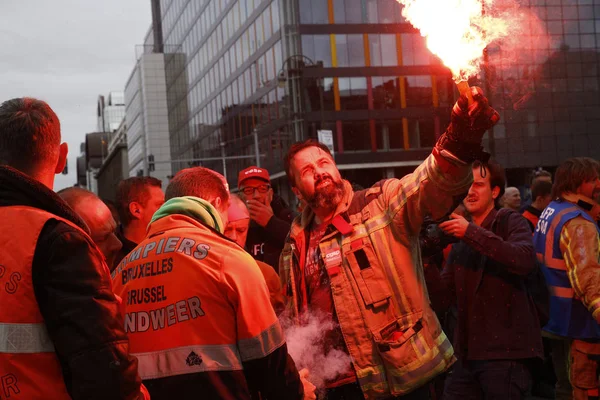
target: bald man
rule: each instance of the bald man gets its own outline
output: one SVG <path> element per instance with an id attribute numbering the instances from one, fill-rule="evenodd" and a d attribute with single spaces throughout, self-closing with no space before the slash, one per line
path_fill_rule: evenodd
<path id="1" fill-rule="evenodd" d="M 233 193 L 230 197 L 230 205 L 228 211 L 228 223 L 225 230 L 224 235 L 235 242 L 244 249 L 247 237 L 250 223 L 250 215 L 246 205 L 242 199 Z M 276 313 L 278 314 L 284 309 L 284 301 L 279 278 L 273 267 L 261 261 L 255 260 L 264 276 L 269 290 L 271 303 Z"/>
<path id="2" fill-rule="evenodd" d="M 515 187 L 508 187 L 505 189 L 505 193 L 502 198 L 502 207 L 507 208 L 517 211 L 521 210 L 520 209 L 521 203 L 521 199 L 519 189 Z"/>
<path id="3" fill-rule="evenodd" d="M 104 256 L 107 264 L 112 271 L 115 265 L 120 260 L 116 260 L 122 245 L 121 241 L 117 238 L 116 233 L 117 225 L 110 210 L 104 202 L 92 192 L 81 188 L 71 187 L 60 191 L 57 193 L 81 218 L 86 224 L 90 230 L 92 239 Z"/>

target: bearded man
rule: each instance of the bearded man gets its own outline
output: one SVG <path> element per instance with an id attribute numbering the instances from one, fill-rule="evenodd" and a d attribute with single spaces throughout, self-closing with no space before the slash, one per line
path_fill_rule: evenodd
<path id="1" fill-rule="evenodd" d="M 429 304 L 419 247 L 419 234 L 424 218 L 441 219 L 456 207 L 458 197 L 466 193 L 472 182 L 471 163 L 478 159 L 486 160 L 490 156 L 482 151 L 481 139 L 485 131 L 498 121 L 498 115 L 489 105 L 479 89 L 473 87 L 474 101 L 470 106 L 463 95 L 454 107 L 450 126 L 437 143 L 431 155 L 412 173 L 400 179 L 383 180 L 368 189 L 355 192 L 348 181 L 343 180 L 331 154 L 326 146 L 313 140 L 292 145 L 285 159 L 285 171 L 295 194 L 305 206 L 302 215 L 294 220 L 280 259 L 280 277 L 288 300 L 285 313 L 298 325 L 309 315 L 320 314 L 334 322 L 337 328 L 324 332 L 324 351 L 337 350 L 350 355 L 352 360 L 346 371 L 326 383 L 328 399 L 396 398 L 429 399 L 427 382 L 447 369 L 455 360 L 452 348 Z"/>

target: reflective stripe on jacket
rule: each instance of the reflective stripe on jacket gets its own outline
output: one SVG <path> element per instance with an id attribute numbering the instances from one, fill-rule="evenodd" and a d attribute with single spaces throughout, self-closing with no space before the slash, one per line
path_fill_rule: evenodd
<path id="1" fill-rule="evenodd" d="M 569 277 L 570 273 L 567 267 L 560 244 L 561 233 L 566 223 L 575 218 L 582 217 L 595 225 L 595 221 L 582 209 L 572 203 L 564 201 L 552 201 L 543 212 L 538 222 L 534 238 L 534 243 L 538 259 L 542 263 L 542 267 L 550 292 L 550 318 L 543 330 L 557 335 L 577 339 L 600 339 L 600 326 L 593 317 L 592 314 L 575 294 Z"/>
<path id="2" fill-rule="evenodd" d="M 55 353 L 53 344 L 48 334 L 35 297 L 32 278 L 32 263 L 38 237 L 48 219 L 58 219 L 78 229 L 73 223 L 36 208 L 21 206 L 0 207 L 0 220 L 4 222 L 0 235 L 0 284 L 0 374 L 3 390 L 0 398 L 45 399 L 70 399 L 64 382 L 60 363 Z"/>
<path id="3" fill-rule="evenodd" d="M 425 284 L 418 238 L 420 227 L 426 214 L 435 219 L 441 218 L 452 209 L 454 197 L 467 192 L 472 180 L 471 165 L 455 163 L 451 174 L 442 172 L 435 156 L 429 156 L 415 171 L 401 179 L 389 179 L 380 182 L 369 189 L 354 193 L 349 183 L 345 181 L 345 195 L 335 214 L 345 220 L 351 228 L 344 233 L 333 225 L 328 227 L 319 245 L 324 263 L 330 276 L 331 290 L 340 327 L 365 398 L 375 398 L 406 394 L 416 389 L 447 369 L 455 360 L 452 347 L 431 308 Z M 280 261 L 280 275 L 284 289 L 288 297 L 287 312 L 296 318 L 307 309 L 304 278 L 304 267 L 310 226 L 314 215 L 308 207 L 294 222 Z"/>
<path id="4" fill-rule="evenodd" d="M 285 344 L 283 333 L 269 301 L 269 295 L 263 276 L 252 257 L 237 245 L 191 217 L 172 213 L 151 223 L 147 237 L 123 261 L 112 273 L 115 292 L 122 298 L 125 317 L 125 329 L 129 336 L 131 350 L 139 360 L 139 373 L 143 380 L 177 377 L 187 374 L 197 374 L 198 378 L 190 389 L 201 397 L 250 398 L 243 372 L 243 363 L 265 357 Z M 241 382 L 239 387 L 230 387 L 215 373 L 228 373 L 234 381 Z M 147 384 L 148 388 L 152 396 L 152 384 Z M 177 393 L 177 387 L 173 387 L 173 393 Z"/>

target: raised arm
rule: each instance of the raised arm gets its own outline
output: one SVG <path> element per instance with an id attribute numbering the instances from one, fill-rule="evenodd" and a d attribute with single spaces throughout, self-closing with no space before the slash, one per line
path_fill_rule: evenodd
<path id="1" fill-rule="evenodd" d="M 490 107 L 481 90 L 473 87 L 474 104 L 469 105 L 465 96 L 461 96 L 453 108 L 450 125 L 437 142 L 430 156 L 411 174 L 407 175 L 400 180 L 394 179 L 389 180 L 384 184 L 382 197 L 386 209 L 396 224 L 417 235 L 425 215 L 430 215 L 436 221 L 448 214 L 461 197 L 465 195 L 472 181 L 471 163 L 476 160 L 488 161 L 489 155 L 483 151 L 481 140 L 485 131 L 493 126 L 499 119 L 498 113 Z"/>

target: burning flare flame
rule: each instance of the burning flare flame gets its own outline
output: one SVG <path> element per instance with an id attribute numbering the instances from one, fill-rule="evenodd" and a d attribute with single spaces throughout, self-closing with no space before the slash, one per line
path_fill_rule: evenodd
<path id="1" fill-rule="evenodd" d="M 433 54 L 437 55 L 452 72 L 456 82 L 464 81 L 478 73 L 484 50 L 492 41 L 506 37 L 509 33 L 509 14 L 505 12 L 490 13 L 494 0 L 398 0 L 403 6 L 402 14 L 426 39 L 427 47 Z"/>

